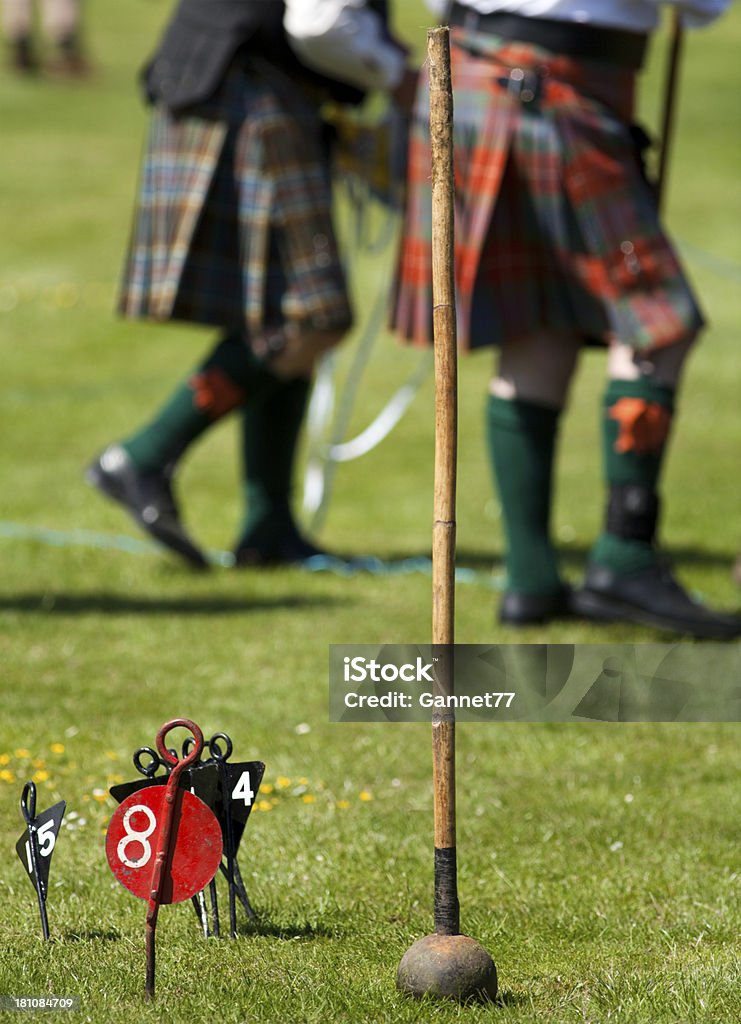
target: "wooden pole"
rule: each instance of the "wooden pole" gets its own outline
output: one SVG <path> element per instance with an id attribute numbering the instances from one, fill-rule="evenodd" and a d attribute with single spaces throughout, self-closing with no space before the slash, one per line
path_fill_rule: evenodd
<path id="1" fill-rule="evenodd" d="M 428 48 L 432 174 L 432 258 L 435 373 L 435 448 L 432 587 L 432 631 L 437 693 L 453 695 L 453 677 L 455 553 L 455 512 L 457 425 L 457 354 L 454 275 L 454 243 L 453 107 L 448 27 L 428 31 Z M 497 968 L 486 950 L 477 941 L 460 933 L 460 911 L 457 890 L 455 776 L 455 716 L 448 708 L 433 712 L 432 733 L 434 824 L 434 933 L 416 941 L 406 952 L 397 971 L 397 986 L 402 992 L 419 997 L 427 995 L 458 999 L 463 1002 L 475 996 L 494 1000 L 498 989 Z"/>
<path id="2" fill-rule="evenodd" d="M 672 12 L 671 33 L 667 68 L 665 78 L 664 94 L 661 129 L 661 147 L 655 185 L 655 190 L 657 205 L 660 212 L 666 195 L 669 159 L 674 128 L 674 119 L 676 107 L 677 85 L 683 42 L 683 31 L 680 13 L 675 7 Z"/>
<path id="3" fill-rule="evenodd" d="M 439 692 L 453 694 L 453 659 L 455 596 L 455 517 L 457 450 L 457 356 L 454 255 L 453 109 L 448 28 L 428 31 L 428 52 L 430 87 L 430 125 L 432 160 L 432 263 L 435 388 L 435 444 L 432 561 L 432 635 Z M 458 934 L 460 921 L 457 893 L 455 780 L 455 719 L 452 709 L 434 712 L 432 726 L 435 869 L 435 931 L 441 934 Z"/>

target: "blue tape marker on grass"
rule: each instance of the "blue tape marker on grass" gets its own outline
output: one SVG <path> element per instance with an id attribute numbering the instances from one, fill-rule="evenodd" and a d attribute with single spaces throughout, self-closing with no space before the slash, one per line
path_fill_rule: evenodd
<path id="1" fill-rule="evenodd" d="M 29 540 L 57 547 L 84 547 L 115 551 L 136 555 L 161 555 L 164 549 L 155 542 L 118 534 L 108 534 L 78 529 L 66 531 L 5 521 L 0 521 L 0 538 L 12 540 Z M 338 576 L 349 577 L 364 574 L 379 576 L 394 576 L 420 574 L 431 576 L 432 566 L 431 559 L 424 557 L 413 557 L 388 561 L 372 556 L 363 556 L 345 559 L 319 553 L 298 564 L 303 570 L 313 572 L 327 572 Z M 456 583 L 477 584 L 491 590 L 502 591 L 505 577 L 459 566 L 455 571 Z M 227 551 L 211 551 L 208 558 L 213 564 L 228 568 L 234 565 L 234 555 Z"/>

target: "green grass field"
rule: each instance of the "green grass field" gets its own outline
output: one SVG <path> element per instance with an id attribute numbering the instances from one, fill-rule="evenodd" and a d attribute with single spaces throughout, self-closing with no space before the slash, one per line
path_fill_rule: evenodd
<path id="1" fill-rule="evenodd" d="M 567 1024 L 732 1024 L 740 1019 L 739 726 L 646 724 L 459 725 L 458 732 L 459 881 L 463 929 L 488 947 L 500 970 L 501 1000 L 493 1007 L 407 1001 L 394 991 L 395 967 L 411 942 L 432 930 L 432 827 L 429 729 L 423 725 L 336 725 L 327 720 L 327 664 L 329 643 L 429 643 L 431 610 L 429 575 L 349 576 L 292 570 L 194 575 L 144 544 L 124 516 L 83 484 L 82 468 L 102 446 L 138 425 L 200 356 L 211 338 L 201 330 L 122 323 L 111 312 L 128 230 L 146 113 L 136 96 L 135 75 L 169 9 L 164 3 L 90 1 L 88 25 L 96 76 L 85 85 L 18 80 L 2 70 L 0 194 L 0 349 L 5 383 L 0 392 L 0 552 L 0 892 L 4 925 L 0 948 L 0 995 L 80 997 L 79 1019 L 94 1021 L 354 1022 L 489 1021 Z M 689 368 L 665 483 L 664 544 L 684 582 L 717 606 L 739 607 L 729 570 L 740 543 L 738 294 L 741 271 L 738 102 L 741 13 L 736 9 L 714 27 L 687 39 L 666 214 L 712 322 Z M 176 715 L 233 736 L 236 760 L 264 759 L 266 782 L 242 843 L 239 863 L 260 920 L 231 941 L 204 940 L 189 905 L 162 908 L 158 928 L 157 1003 L 144 1004 L 144 905 L 116 883 L 105 861 L 104 832 L 115 806 L 107 787 L 135 776 L 130 755 Z M 433 385 L 428 376 L 402 424 L 370 455 L 339 467 L 320 539 L 333 550 L 392 559 L 429 554 L 432 515 Z M 457 588 L 456 639 L 461 642 L 638 643 L 668 639 L 649 630 L 574 624 L 517 633 L 495 625 L 496 588 L 501 586 L 501 531 L 484 449 L 481 420 L 490 355 L 462 360 L 458 511 L 459 563 L 477 573 Z M 563 433 L 556 524 L 569 577 L 577 581 L 601 516 L 597 426 L 604 357 L 590 353 L 581 368 Z M 229 550 L 241 516 L 236 431 L 229 421 L 211 433 L 184 465 L 179 489 L 189 527 L 213 551 Z M 13 848 L 23 829 L 18 799 L 26 780 L 36 780 L 40 809 L 65 798 L 68 814 L 53 858 L 48 906 L 52 943 L 42 942 L 34 894 Z M 362 429 L 420 358 L 384 335 L 376 342 L 349 431 Z M 391 253 L 357 259 L 354 285 L 361 315 L 388 278 Z M 648 125 L 657 124 L 665 39 L 655 42 L 642 102 Z M 430 18 L 420 2 L 405 0 L 399 26 L 421 55 Z M 337 362 L 340 382 L 353 352 L 352 340 Z"/>

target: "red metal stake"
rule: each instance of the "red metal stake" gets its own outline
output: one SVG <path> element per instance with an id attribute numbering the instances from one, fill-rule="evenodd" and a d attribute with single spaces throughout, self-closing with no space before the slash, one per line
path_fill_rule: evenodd
<path id="1" fill-rule="evenodd" d="M 213 811 L 185 787 L 179 785 L 183 772 L 199 759 L 203 748 L 203 736 L 199 726 L 187 719 L 175 719 L 162 726 L 157 735 L 157 747 L 163 762 L 172 768 L 166 785 L 146 787 L 131 794 L 122 802 L 110 821 L 106 838 L 106 855 L 114 876 L 133 894 L 147 901 L 146 930 L 146 999 L 151 1000 L 154 994 L 155 964 L 155 932 L 159 906 L 189 899 L 209 884 L 219 868 L 223 851 L 221 827 Z M 195 741 L 193 750 L 181 759 L 167 749 L 165 738 L 175 726 L 189 729 Z"/>
<path id="2" fill-rule="evenodd" d="M 177 832 L 173 826 L 182 798 L 179 786 L 179 777 L 184 769 L 199 758 L 203 748 L 203 736 L 199 727 L 189 719 L 174 719 L 164 724 L 157 733 L 156 742 L 158 751 L 164 760 L 172 764 L 173 758 L 165 744 L 165 737 L 175 727 L 182 726 L 191 731 L 195 739 L 195 746 L 183 760 L 176 759 L 167 783 L 164 804 L 164 818 L 151 878 L 151 887 L 146 918 L 146 1000 L 153 1000 L 155 985 L 155 937 L 157 918 L 168 867 Z"/>

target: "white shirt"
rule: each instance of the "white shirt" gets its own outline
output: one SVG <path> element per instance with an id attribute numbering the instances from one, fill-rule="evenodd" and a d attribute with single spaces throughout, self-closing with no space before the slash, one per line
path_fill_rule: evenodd
<path id="1" fill-rule="evenodd" d="M 460 4 L 483 14 L 501 11 L 529 16 L 580 22 L 641 32 L 651 32 L 658 23 L 662 0 L 460 0 Z M 730 5 L 731 0 L 671 0 L 670 5 L 678 7 L 682 13 L 682 23 L 688 27 L 698 27 L 709 23 L 721 15 Z M 446 0 L 426 0 L 427 6 L 441 18 L 446 16 L 448 5 Z"/>
<path id="2" fill-rule="evenodd" d="M 387 38 L 382 21 L 376 12 L 367 7 L 364 0 L 285 0 L 284 26 L 290 45 L 302 62 L 316 71 L 364 89 L 393 89 L 402 79 L 406 63 L 404 52 Z"/>

